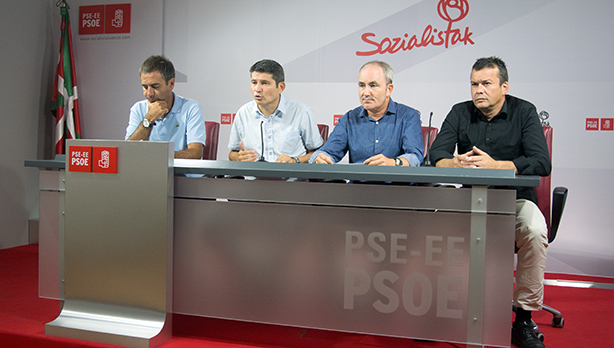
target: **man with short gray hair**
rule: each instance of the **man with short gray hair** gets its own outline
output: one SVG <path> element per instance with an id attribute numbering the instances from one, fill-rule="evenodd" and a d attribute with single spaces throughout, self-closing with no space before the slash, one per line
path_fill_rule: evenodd
<path id="1" fill-rule="evenodd" d="M 393 89 L 393 70 L 387 63 L 380 61 L 371 61 L 363 65 L 359 70 L 358 83 L 359 95 L 361 106 L 347 112 L 338 122 L 326 143 L 310 157 L 310 163 L 325 163 L 332 164 L 340 161 L 349 150 L 349 163 L 363 163 L 369 165 L 404 166 L 419 166 L 423 159 L 423 152 L 424 148 L 420 116 L 418 111 L 410 107 L 393 101 L 390 96 Z"/>

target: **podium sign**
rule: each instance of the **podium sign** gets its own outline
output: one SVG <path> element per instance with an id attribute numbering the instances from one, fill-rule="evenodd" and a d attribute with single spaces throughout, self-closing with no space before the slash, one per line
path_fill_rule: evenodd
<path id="1" fill-rule="evenodd" d="M 82 140 L 68 140 L 69 154 L 66 159 L 65 199 L 64 264 L 64 305 L 59 317 L 46 325 L 46 334 L 109 344 L 139 347 L 154 347 L 171 338 L 173 219 L 173 149 L 171 143 Z"/>
<path id="2" fill-rule="evenodd" d="M 69 171 L 74 172 L 92 172 L 91 156 L 92 158 L 92 150 L 91 146 L 69 146 L 69 154 L 67 163 L 67 167 Z"/>
<path id="3" fill-rule="evenodd" d="M 471 188 L 454 188 L 395 185 L 320 183 L 265 180 L 235 180 L 175 177 L 175 248 L 180 251 L 174 257 L 174 312 L 209 317 L 370 334 L 463 343 L 469 346 L 509 346 L 514 257 L 515 191 L 475 185 Z M 372 170 L 367 165 L 352 170 Z M 230 211 L 234 218 L 226 219 Z"/>

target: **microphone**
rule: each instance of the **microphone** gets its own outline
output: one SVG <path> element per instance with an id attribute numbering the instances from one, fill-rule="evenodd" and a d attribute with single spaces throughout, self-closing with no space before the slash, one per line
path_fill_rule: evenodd
<path id="1" fill-rule="evenodd" d="M 260 125 L 261 139 L 261 154 L 257 161 L 259 162 L 263 162 L 265 161 L 264 154 L 264 145 L 263 130 L 262 125 L 263 127 L 263 122 L 262 120 Z"/>
<path id="2" fill-rule="evenodd" d="M 421 165 L 422 166 L 432 167 L 432 165 L 430 161 L 430 147 L 431 139 L 430 141 L 431 135 L 431 125 L 433 113 L 432 111 L 430 112 L 428 128 L 427 141 L 427 154 L 425 159 Z"/>

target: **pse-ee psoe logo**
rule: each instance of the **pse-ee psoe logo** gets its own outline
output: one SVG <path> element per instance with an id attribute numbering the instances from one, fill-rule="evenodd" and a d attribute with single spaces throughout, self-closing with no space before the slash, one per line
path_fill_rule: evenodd
<path id="1" fill-rule="evenodd" d="M 236 113 L 223 113 L 221 114 L 220 123 L 224 125 L 226 124 L 229 125 L 233 123 L 236 115 Z"/>
<path id="2" fill-rule="evenodd" d="M 394 37 L 386 37 L 378 39 L 376 33 L 370 32 L 366 32 L 361 35 L 361 40 L 372 47 L 372 50 L 366 51 L 356 51 L 356 56 L 369 56 L 377 54 L 394 54 L 401 51 L 410 51 L 416 48 L 424 48 L 430 46 L 444 46 L 446 49 L 459 43 L 475 45 L 475 43 L 472 39 L 473 32 L 471 32 L 469 27 L 465 27 L 464 30 L 453 27 L 454 23 L 459 22 L 465 18 L 469 12 L 469 4 L 468 0 L 440 0 L 437 6 L 437 10 L 439 17 L 448 23 L 446 29 L 437 29 L 434 25 L 428 24 L 425 28 L 421 36 L 417 34 L 411 35 L 405 32 L 402 36 Z"/>
<path id="3" fill-rule="evenodd" d="M 69 146 L 68 163 L 68 168 L 70 172 L 91 172 L 98 173 L 117 174 L 117 147 L 89 146 Z"/>
<path id="4" fill-rule="evenodd" d="M 614 118 L 586 118 L 586 130 L 589 131 L 614 131 Z"/>
<path id="5" fill-rule="evenodd" d="M 79 35 L 106 34 L 130 33 L 131 25 L 131 3 L 125 4 L 115 4 L 101 5 L 79 6 Z"/>

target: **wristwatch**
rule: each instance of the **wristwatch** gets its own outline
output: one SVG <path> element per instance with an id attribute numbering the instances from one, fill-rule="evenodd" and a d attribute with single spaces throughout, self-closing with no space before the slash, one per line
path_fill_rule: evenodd
<path id="1" fill-rule="evenodd" d="M 142 124 L 144 128 L 147 128 L 154 127 L 152 126 L 156 124 L 151 122 L 146 118 L 144 118 L 142 122 Z"/>
<path id="2" fill-rule="evenodd" d="M 299 158 L 297 157 L 293 157 L 293 158 L 296 162 L 297 163 L 301 163 Z"/>
<path id="3" fill-rule="evenodd" d="M 396 158 L 394 159 L 395 161 L 395 165 L 398 166 L 403 166 L 403 163 L 401 159 L 400 158 Z"/>

